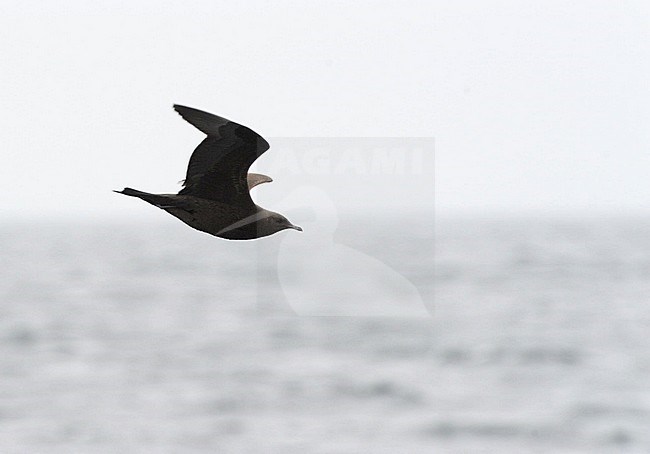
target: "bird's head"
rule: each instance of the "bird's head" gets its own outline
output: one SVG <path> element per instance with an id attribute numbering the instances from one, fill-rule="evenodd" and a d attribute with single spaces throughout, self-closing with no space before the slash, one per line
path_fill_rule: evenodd
<path id="1" fill-rule="evenodd" d="M 292 229 L 302 231 L 301 227 L 294 225 L 284 216 L 278 213 L 273 212 L 269 212 L 268 216 L 264 218 L 264 222 L 268 230 L 274 233 L 283 230 L 288 229 Z"/>

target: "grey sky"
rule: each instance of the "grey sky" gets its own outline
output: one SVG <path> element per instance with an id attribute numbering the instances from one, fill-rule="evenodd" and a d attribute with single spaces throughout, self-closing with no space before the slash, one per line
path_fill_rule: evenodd
<path id="1" fill-rule="evenodd" d="M 589 210 L 642 211 L 650 208 L 649 95 L 650 8 L 642 1 L 611 1 L 337 2 L 331 1 L 259 2 L 180 1 L 88 2 L 82 0 L 49 2 L 4 1 L 0 7 L 0 81 L 1 119 L 0 214 L 8 216 L 61 215 L 154 217 L 160 213 L 109 192 L 127 186 L 154 192 L 177 191 L 190 154 L 202 136 L 173 112 L 171 104 L 179 103 L 211 111 L 247 125 L 269 139 L 274 154 L 273 137 L 436 137 L 436 206 L 441 212 L 507 210 Z M 355 200 L 340 196 L 350 189 L 334 174 L 328 189 L 344 208 L 354 208 Z M 279 199 L 289 188 L 276 173 L 275 182 L 259 190 Z M 365 179 L 358 186 L 379 196 L 391 193 L 391 186 Z M 433 193 L 412 197 L 413 204 L 432 205 Z M 392 198 L 386 206 L 401 202 Z"/>

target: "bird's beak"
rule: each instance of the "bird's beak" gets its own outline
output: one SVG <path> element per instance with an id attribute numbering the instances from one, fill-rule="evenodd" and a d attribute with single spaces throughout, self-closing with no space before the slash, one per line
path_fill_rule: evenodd
<path id="1" fill-rule="evenodd" d="M 289 227 L 298 231 L 302 231 L 301 232 L 304 230 L 300 227 L 295 225 L 291 225 L 293 226 Z"/>

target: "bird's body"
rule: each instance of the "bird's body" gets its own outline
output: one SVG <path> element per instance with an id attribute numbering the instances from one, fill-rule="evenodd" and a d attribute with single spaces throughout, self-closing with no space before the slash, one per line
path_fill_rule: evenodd
<path id="1" fill-rule="evenodd" d="M 280 214 L 261 208 L 252 201 L 249 190 L 259 184 L 272 181 L 270 177 L 259 174 L 247 173 L 252 162 L 269 148 L 268 143 L 260 136 L 248 128 L 220 117 L 198 110 L 174 104 L 175 110 L 185 119 L 207 135 L 191 156 L 183 188 L 178 194 L 153 194 L 129 188 L 116 192 L 139 198 L 166 211 L 193 228 L 221 238 L 236 240 L 244 240 L 264 237 L 288 228 L 300 230 Z"/>

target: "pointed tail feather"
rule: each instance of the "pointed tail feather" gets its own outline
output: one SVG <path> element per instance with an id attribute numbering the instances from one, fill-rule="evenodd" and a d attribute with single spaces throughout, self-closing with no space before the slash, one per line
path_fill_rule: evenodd
<path id="1" fill-rule="evenodd" d="M 165 208 L 180 207 L 181 203 L 178 203 L 181 201 L 174 200 L 173 196 L 152 194 L 142 191 L 137 190 L 130 188 L 125 188 L 121 191 L 114 190 L 114 192 L 130 196 L 139 198 L 147 202 L 160 208 Z"/>
<path id="2" fill-rule="evenodd" d="M 126 187 L 128 188 L 125 188 L 121 191 L 114 190 L 113 192 L 114 192 L 130 196 L 138 197 L 142 198 L 144 196 L 154 195 L 149 193 L 148 193 L 130 188 Z"/>

